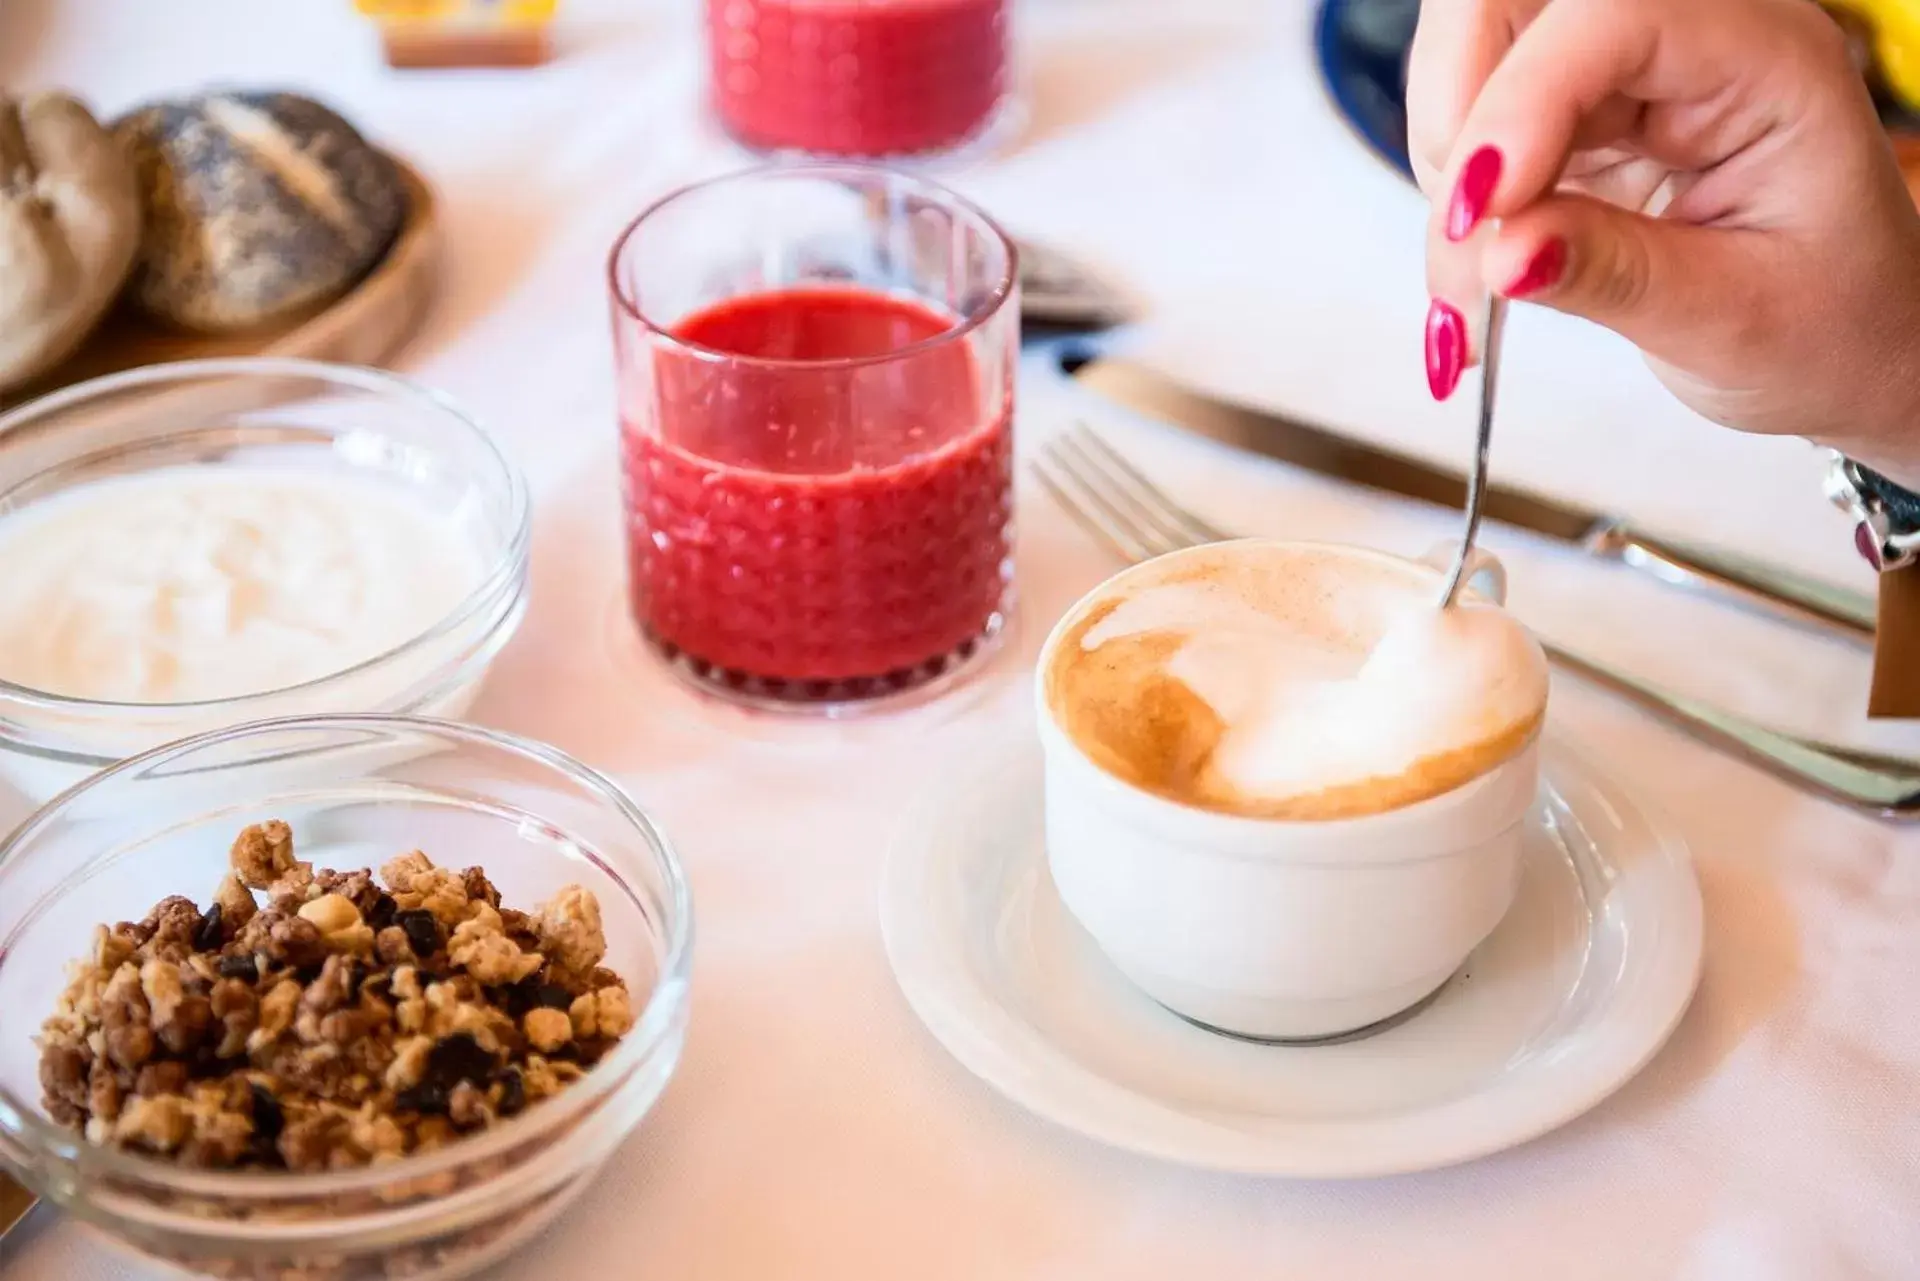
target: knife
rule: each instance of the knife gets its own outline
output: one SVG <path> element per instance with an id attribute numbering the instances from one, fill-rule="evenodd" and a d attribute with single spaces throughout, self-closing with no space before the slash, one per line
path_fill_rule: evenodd
<path id="1" fill-rule="evenodd" d="M 1057 349 L 1058 364 L 1077 384 L 1136 413 L 1166 421 L 1225 444 L 1273 458 L 1341 481 L 1456 509 L 1464 507 L 1467 485 L 1463 475 L 1284 415 L 1226 401 L 1187 387 L 1143 365 L 1069 345 Z M 1810 621 L 1871 637 L 1876 607 L 1868 595 L 1733 551 L 1651 534 L 1618 517 L 1497 483 L 1485 495 L 1485 517 L 1576 547 L 1595 558 L 1620 562 L 1666 582 L 1693 589 L 1712 588 L 1746 605 L 1801 622 Z"/>
<path id="2" fill-rule="evenodd" d="M 0 1238 L 4 1238 L 10 1230 L 25 1218 L 35 1205 L 37 1198 L 23 1186 L 4 1173 L 0 1173 Z"/>

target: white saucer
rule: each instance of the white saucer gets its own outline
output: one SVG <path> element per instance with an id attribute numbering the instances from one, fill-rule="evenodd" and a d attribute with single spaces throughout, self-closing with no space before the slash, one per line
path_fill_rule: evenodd
<path id="1" fill-rule="evenodd" d="M 908 1002 L 940 1042 L 968 1069 L 1039 1116 L 1114 1146 L 1194 1166 L 1242 1173 L 1317 1178 L 1363 1177 L 1435 1168 L 1504 1149 L 1558 1127 L 1590 1108 L 1634 1075 L 1663 1044 L 1685 1010 L 1698 979 L 1703 939 L 1701 898 L 1684 842 L 1562 745 L 1548 743 L 1542 796 L 1531 820 L 1521 886 L 1510 914 L 1429 1006 L 1375 1036 L 1343 1044 L 1302 1047 L 1260 1045 L 1200 1029 L 1160 1007 L 1123 979 L 1063 908 L 1052 885 L 1044 854 L 1038 744 L 1017 750 L 920 805 L 894 844 L 882 887 L 881 921 L 889 959 Z"/>

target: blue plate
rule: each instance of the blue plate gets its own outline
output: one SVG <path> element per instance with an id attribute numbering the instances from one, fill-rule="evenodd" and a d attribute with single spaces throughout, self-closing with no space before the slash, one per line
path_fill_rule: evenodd
<path id="1" fill-rule="evenodd" d="M 1322 0 L 1315 22 L 1314 41 L 1317 66 L 1339 113 L 1369 148 L 1410 181 L 1413 173 L 1408 159 L 1405 70 L 1419 12 L 1419 0 Z"/>

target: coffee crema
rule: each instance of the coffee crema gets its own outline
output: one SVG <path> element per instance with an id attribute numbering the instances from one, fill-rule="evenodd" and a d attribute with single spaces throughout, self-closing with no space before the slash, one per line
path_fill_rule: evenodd
<path id="1" fill-rule="evenodd" d="M 1497 767 L 1529 745 L 1544 719 L 1549 675 L 1541 649 L 1520 624 L 1495 606 L 1470 598 L 1444 612 L 1435 605 L 1440 580 L 1430 569 L 1381 554 L 1329 545 L 1238 542 L 1182 552 L 1122 574 L 1082 605 L 1053 646 L 1042 675 L 1044 696 L 1056 722 L 1096 764 L 1127 782 L 1176 802 L 1247 817 L 1321 820 L 1381 813 L 1449 792 Z"/>

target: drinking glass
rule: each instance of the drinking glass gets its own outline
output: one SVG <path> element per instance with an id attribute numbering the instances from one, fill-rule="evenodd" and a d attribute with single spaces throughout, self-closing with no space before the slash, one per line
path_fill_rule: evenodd
<path id="1" fill-rule="evenodd" d="M 1019 342 L 1014 246 L 985 213 L 930 181 L 870 167 L 805 164 L 761 169 L 685 188 L 643 212 L 618 239 L 610 261 L 631 608 L 641 633 L 684 679 L 734 702 L 836 713 L 949 686 L 979 663 L 999 639 L 1012 601 L 1012 389 Z"/>
<path id="2" fill-rule="evenodd" d="M 1009 100 L 1008 0 L 706 0 L 710 103 L 720 123 L 737 141 L 761 151 L 796 151 L 839 157 L 893 157 L 950 152 L 993 132 Z"/>

